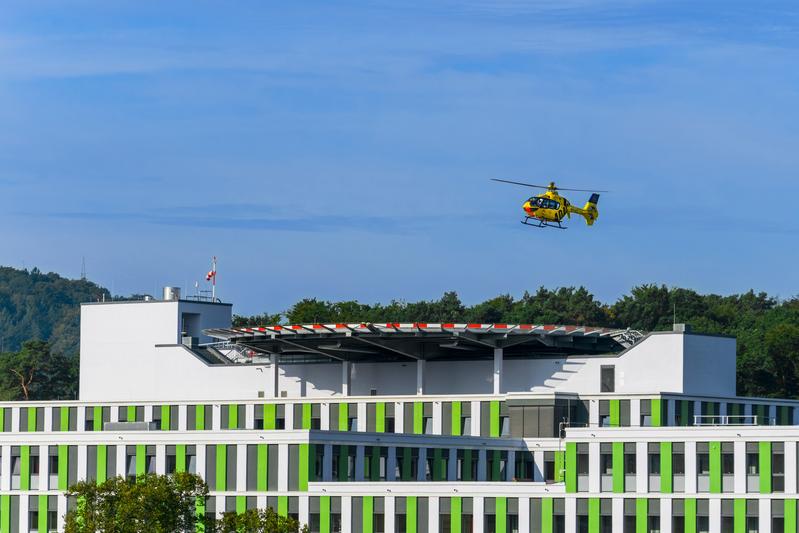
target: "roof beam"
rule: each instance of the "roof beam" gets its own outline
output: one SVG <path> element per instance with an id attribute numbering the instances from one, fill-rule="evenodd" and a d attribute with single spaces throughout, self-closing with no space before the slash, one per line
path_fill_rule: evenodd
<path id="1" fill-rule="evenodd" d="M 459 339 L 464 339 L 468 341 L 476 343 L 489 348 L 494 349 L 499 347 L 497 343 L 479 338 L 478 336 L 472 333 L 468 332 L 456 332 L 452 334 Z"/>
<path id="2" fill-rule="evenodd" d="M 340 355 L 331 353 L 325 350 L 309 346 L 307 346 L 278 337 L 275 338 L 276 341 L 293 347 L 296 349 L 307 352 L 316 353 L 330 358 L 335 360 L 342 361 L 346 361 L 348 360 Z"/>
<path id="3" fill-rule="evenodd" d="M 351 338 L 370 345 L 407 357 L 411 359 L 416 360 L 423 359 L 419 355 L 387 345 L 379 341 L 374 340 L 365 338 L 359 335 L 355 335 L 351 337 Z"/>

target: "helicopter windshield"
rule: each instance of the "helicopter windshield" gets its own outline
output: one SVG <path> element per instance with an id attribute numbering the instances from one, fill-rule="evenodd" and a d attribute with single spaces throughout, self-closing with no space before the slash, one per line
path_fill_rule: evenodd
<path id="1" fill-rule="evenodd" d="M 531 205 L 546 209 L 558 210 L 560 206 L 559 202 L 543 197 L 537 197 L 530 200 Z"/>

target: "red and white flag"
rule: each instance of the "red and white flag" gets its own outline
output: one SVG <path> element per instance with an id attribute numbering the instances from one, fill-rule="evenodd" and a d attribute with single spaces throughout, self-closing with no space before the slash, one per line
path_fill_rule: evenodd
<path id="1" fill-rule="evenodd" d="M 216 257 L 214 256 L 212 260 L 212 266 L 211 270 L 207 273 L 206 277 L 206 281 L 211 281 L 215 286 L 216 274 Z"/>

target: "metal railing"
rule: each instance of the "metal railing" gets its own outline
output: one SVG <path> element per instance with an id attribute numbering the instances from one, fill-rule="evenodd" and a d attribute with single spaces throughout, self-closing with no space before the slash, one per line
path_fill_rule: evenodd
<path id="1" fill-rule="evenodd" d="M 737 425 L 774 425 L 776 421 L 772 418 L 764 418 L 757 415 L 694 415 L 694 426 L 701 426 Z"/>

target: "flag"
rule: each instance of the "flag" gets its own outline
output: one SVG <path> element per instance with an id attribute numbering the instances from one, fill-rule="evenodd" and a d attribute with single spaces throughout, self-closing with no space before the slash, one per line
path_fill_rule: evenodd
<path id="1" fill-rule="evenodd" d="M 211 281 L 215 286 L 216 270 L 216 257 L 214 256 L 212 260 L 212 266 L 211 270 L 207 273 L 206 277 L 206 281 Z"/>

